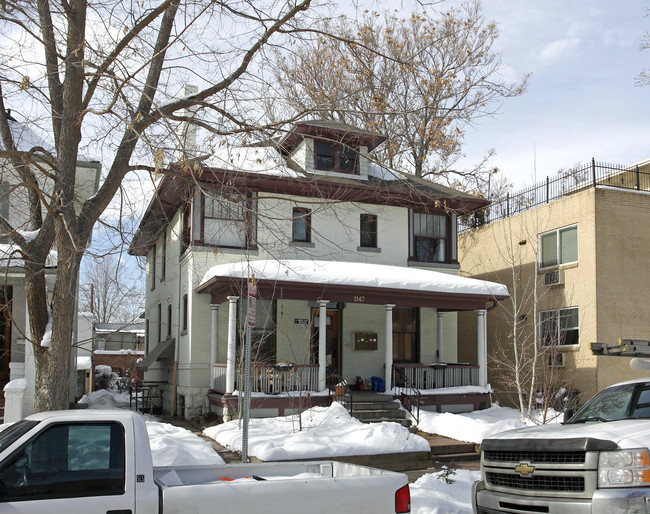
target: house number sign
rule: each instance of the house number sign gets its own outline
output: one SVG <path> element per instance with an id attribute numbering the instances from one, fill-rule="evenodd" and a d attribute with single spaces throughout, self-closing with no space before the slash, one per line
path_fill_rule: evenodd
<path id="1" fill-rule="evenodd" d="M 353 302 L 356 303 L 365 303 L 365 296 L 353 296 Z"/>

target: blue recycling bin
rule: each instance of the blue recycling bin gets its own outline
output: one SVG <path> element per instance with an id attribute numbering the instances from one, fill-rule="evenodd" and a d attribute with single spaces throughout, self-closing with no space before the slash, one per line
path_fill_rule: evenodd
<path id="1" fill-rule="evenodd" d="M 385 391 L 385 381 L 378 377 L 374 376 L 372 377 L 371 378 L 372 386 L 372 390 L 377 392 L 381 392 Z"/>

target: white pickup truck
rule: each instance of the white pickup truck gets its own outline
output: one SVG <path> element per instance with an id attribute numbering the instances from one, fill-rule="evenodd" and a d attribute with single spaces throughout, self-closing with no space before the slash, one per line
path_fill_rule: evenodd
<path id="1" fill-rule="evenodd" d="M 410 494 L 406 475 L 398 473 L 332 461 L 204 466 L 153 467 L 146 426 L 140 414 L 124 410 L 70 410 L 32 415 L 0 432 L 0 512 L 40 514 L 77 513 L 136 514 L 260 513 L 410 513 Z"/>
<path id="2" fill-rule="evenodd" d="M 564 423 L 518 429 L 501 433 L 484 440 L 481 445 L 481 480 L 473 485 L 473 505 L 475 513 L 486 514 L 501 512 L 515 513 L 628 514 L 650 513 L 650 378 L 615 384 L 600 392 L 575 413 L 567 411 Z"/>

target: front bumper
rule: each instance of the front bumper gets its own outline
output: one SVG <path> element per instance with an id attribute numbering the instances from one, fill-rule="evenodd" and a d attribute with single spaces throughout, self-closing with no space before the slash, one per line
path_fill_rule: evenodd
<path id="1" fill-rule="evenodd" d="M 596 490 L 592 499 L 571 499 L 547 497 L 533 497 L 510 494 L 487 490 L 482 481 L 478 481 L 473 484 L 472 492 L 473 512 L 480 514 L 506 513 L 521 514 L 541 513 L 556 514 L 650 514 L 650 489 L 641 488 L 603 489 Z"/>

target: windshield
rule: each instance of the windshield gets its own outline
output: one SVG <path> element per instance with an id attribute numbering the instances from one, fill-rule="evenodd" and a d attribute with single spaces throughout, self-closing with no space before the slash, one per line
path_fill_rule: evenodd
<path id="1" fill-rule="evenodd" d="M 650 383 L 635 383 L 611 387 L 602 391 L 594 397 L 586 404 L 570 419 L 569 423 L 581 423 L 594 421 L 613 421 L 625 419 L 650 418 Z"/>

